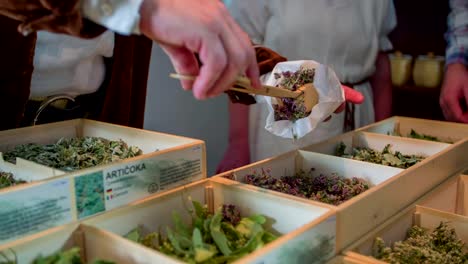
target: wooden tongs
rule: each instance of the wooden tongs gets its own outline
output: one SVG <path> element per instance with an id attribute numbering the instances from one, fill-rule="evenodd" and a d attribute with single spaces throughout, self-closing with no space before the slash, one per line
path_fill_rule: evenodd
<path id="1" fill-rule="evenodd" d="M 242 76 L 238 76 L 233 87 L 229 88 L 229 90 L 234 91 L 250 94 L 261 95 L 279 98 L 291 98 L 303 101 L 306 111 L 310 112 L 313 107 L 318 103 L 319 96 L 315 88 L 312 83 L 305 84 L 295 91 L 288 90 L 283 88 L 266 85 L 262 85 L 262 87 L 258 88 L 252 87 L 249 79 Z M 195 80 L 196 76 L 178 74 L 173 73 L 169 76 L 176 79 L 187 80 Z"/>

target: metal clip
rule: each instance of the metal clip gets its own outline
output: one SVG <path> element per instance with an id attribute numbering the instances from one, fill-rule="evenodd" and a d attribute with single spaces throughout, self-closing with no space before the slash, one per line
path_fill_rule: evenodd
<path id="1" fill-rule="evenodd" d="M 65 99 L 69 100 L 70 101 L 75 102 L 75 99 L 72 97 L 68 95 L 53 95 L 55 96 L 51 96 L 47 99 L 42 102 L 40 106 L 36 112 L 32 125 L 36 125 L 36 124 L 39 119 L 39 117 L 43 110 L 49 106 L 52 103 L 58 100 Z"/>

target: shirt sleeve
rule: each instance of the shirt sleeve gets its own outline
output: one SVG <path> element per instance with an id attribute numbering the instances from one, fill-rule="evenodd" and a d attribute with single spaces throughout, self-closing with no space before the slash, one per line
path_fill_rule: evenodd
<path id="1" fill-rule="evenodd" d="M 468 67 L 468 1 L 464 0 L 450 0 L 451 11 L 448 17 L 447 22 L 448 27 L 445 36 L 447 42 L 446 55 L 446 65 L 456 63 L 462 63 Z"/>
<path id="2" fill-rule="evenodd" d="M 388 36 L 392 30 L 396 27 L 397 22 L 395 8 L 392 0 L 389 0 L 387 6 L 384 10 L 383 17 L 384 17 L 379 34 L 379 49 L 382 51 L 387 51 L 392 50 L 393 46 Z"/>
<path id="3" fill-rule="evenodd" d="M 123 35 L 140 34 L 139 27 L 140 17 L 139 10 L 143 0 L 82 0 L 82 6 L 83 16 L 90 20 L 111 30 Z"/>
<path id="4" fill-rule="evenodd" d="M 263 44 L 266 29 L 270 16 L 270 12 L 267 5 L 266 0 L 233 0 L 231 1 L 225 0 L 225 3 L 232 16 L 241 27 L 249 36 L 254 43 L 259 44 Z"/>

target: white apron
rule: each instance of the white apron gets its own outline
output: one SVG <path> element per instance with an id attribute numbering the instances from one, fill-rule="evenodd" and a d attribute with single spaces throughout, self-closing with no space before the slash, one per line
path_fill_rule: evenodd
<path id="1" fill-rule="evenodd" d="M 370 77 L 375 69 L 375 62 L 378 52 L 393 48 L 386 35 L 395 27 L 396 21 L 392 0 L 296 0 L 292 1 L 278 0 L 234 0 L 229 3 L 228 8 L 236 20 L 249 35 L 255 43 L 262 44 L 278 52 L 290 60 L 312 59 L 329 66 L 334 70 L 342 83 L 357 83 Z M 344 113 L 334 114 L 331 120 L 318 125 L 317 129 L 304 137 L 296 140 L 280 138 L 271 134 L 264 129 L 266 117 L 268 113 L 268 108 L 260 103 L 250 107 L 249 130 L 251 157 L 253 162 L 312 144 L 343 133 Z M 363 93 L 366 99 L 362 105 L 356 106 L 355 115 L 355 128 L 374 122 L 374 112 L 372 91 L 370 85 L 366 82 L 354 88 Z"/>

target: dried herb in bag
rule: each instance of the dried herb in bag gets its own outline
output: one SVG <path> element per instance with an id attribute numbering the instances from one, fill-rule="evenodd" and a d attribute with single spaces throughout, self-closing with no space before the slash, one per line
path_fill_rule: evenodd
<path id="1" fill-rule="evenodd" d="M 207 207 L 195 201 L 192 201 L 193 209 L 191 212 L 192 221 L 191 225 L 186 225 L 177 213 L 173 213 L 173 218 L 174 228 L 165 227 L 165 236 L 160 232 L 151 233 L 142 237 L 140 228 L 133 230 L 125 236 L 128 239 L 137 242 L 188 263 L 228 263 L 240 258 L 262 247 L 266 244 L 276 239 L 276 236 L 265 230 L 266 217 L 259 215 L 253 215 L 249 217 L 242 217 L 238 208 L 234 205 L 226 204 L 217 209 L 214 214 L 208 212 Z"/>
<path id="2" fill-rule="evenodd" d="M 284 120 L 295 121 L 299 119 L 307 117 L 311 113 L 306 111 L 305 107 L 301 101 L 293 98 L 276 98 L 281 101 L 281 103 L 273 105 L 275 112 L 275 121 Z M 276 86 L 290 90 L 295 91 L 299 88 L 305 84 L 309 83 L 313 83 L 315 74 L 315 69 L 310 69 L 301 67 L 298 71 L 294 72 L 288 71 L 280 73 L 275 73 L 275 79 L 279 79 L 279 84 Z"/>
<path id="3" fill-rule="evenodd" d="M 338 205 L 369 189 L 369 183 L 362 179 L 356 177 L 350 178 L 346 178 L 333 173 L 329 175 L 322 174 L 315 176 L 311 175 L 315 169 L 311 169 L 308 176 L 303 170 L 292 176 L 284 176 L 278 179 L 271 176 L 269 170 L 264 170 L 260 173 L 255 173 L 245 176 L 246 183 L 263 188 L 272 190 L 321 202 L 334 205 Z"/>
<path id="4" fill-rule="evenodd" d="M 123 140 L 109 140 L 98 137 L 81 137 L 79 138 L 63 138 L 54 144 L 43 145 L 34 143 L 25 144 L 16 146 L 14 149 L 3 154 L 4 159 L 9 162 L 15 163 L 17 157 L 32 161 L 47 166 L 67 171 L 72 171 L 109 163 L 141 155 L 142 151 L 137 146 L 128 146 Z"/>
<path id="5" fill-rule="evenodd" d="M 374 241 L 373 252 L 373 256 L 378 259 L 390 263 L 408 263 L 447 264 L 451 263 L 456 264 L 468 263 L 468 254 L 466 250 L 464 242 L 458 238 L 454 229 L 449 227 L 446 222 L 441 222 L 439 226 L 432 231 L 416 226 L 414 226 L 408 231 L 406 240 L 394 243 L 393 247 L 386 247 L 383 239 L 378 238 Z"/>
<path id="6" fill-rule="evenodd" d="M 405 155 L 398 151 L 394 152 L 390 152 L 391 145 L 387 144 L 381 152 L 376 150 L 364 147 L 353 147 L 351 153 L 346 153 L 346 145 L 342 142 L 335 148 L 335 155 L 341 157 L 384 165 L 406 169 L 425 159 L 425 156 L 415 155 Z"/>

